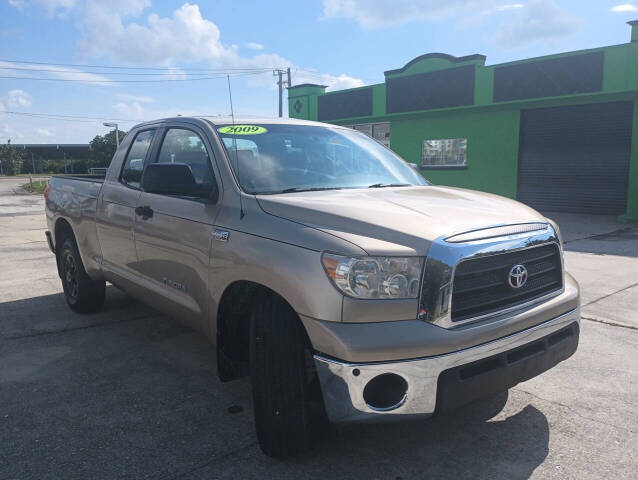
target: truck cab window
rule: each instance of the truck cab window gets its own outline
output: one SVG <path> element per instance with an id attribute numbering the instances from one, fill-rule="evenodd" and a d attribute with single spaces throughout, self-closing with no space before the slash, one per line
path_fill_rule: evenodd
<path id="1" fill-rule="evenodd" d="M 145 130 L 137 134 L 132 143 L 130 148 L 122 171 L 121 178 L 122 182 L 134 188 L 140 188 L 140 183 L 145 159 L 153 138 L 155 130 Z"/>
<path id="2" fill-rule="evenodd" d="M 178 128 L 172 128 L 167 131 L 162 144 L 157 161 L 159 163 L 180 163 L 188 165 L 191 169 L 196 182 L 202 189 L 202 191 L 209 191 L 213 188 L 214 182 L 213 172 L 208 153 L 201 137 L 196 133 L 190 130 Z"/>

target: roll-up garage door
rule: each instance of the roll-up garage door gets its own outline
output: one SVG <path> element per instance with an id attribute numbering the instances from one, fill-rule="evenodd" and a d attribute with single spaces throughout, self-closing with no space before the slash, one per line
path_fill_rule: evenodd
<path id="1" fill-rule="evenodd" d="M 633 110 L 633 102 L 612 102 L 608 103 L 533 109 L 521 111 L 521 119 L 517 199 L 537 209 L 547 211 L 599 214 L 621 214 L 626 211 Z"/>

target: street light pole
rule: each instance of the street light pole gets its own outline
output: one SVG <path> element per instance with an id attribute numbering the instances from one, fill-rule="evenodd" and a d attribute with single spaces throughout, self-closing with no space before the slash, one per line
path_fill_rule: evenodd
<path id="1" fill-rule="evenodd" d="M 115 128 L 116 142 L 116 148 L 119 148 L 119 131 L 118 124 L 116 123 L 108 122 L 104 122 L 103 125 L 109 127 L 113 127 Z"/>

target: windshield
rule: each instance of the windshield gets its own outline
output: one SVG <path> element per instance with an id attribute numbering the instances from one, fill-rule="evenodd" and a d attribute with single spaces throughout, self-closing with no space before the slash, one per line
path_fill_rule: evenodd
<path id="1" fill-rule="evenodd" d="M 253 194 L 268 194 L 310 190 L 418 185 L 428 185 L 424 178 L 411 168 L 393 152 L 361 133 L 346 128 L 282 124 L 253 124 L 249 125 L 215 125 L 231 160 L 231 165 L 243 191 Z"/>

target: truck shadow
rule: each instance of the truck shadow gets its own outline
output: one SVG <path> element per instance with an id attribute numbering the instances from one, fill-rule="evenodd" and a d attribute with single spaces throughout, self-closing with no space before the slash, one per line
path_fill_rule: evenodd
<path id="1" fill-rule="evenodd" d="M 369 475 L 369 465 L 374 464 L 379 477 L 399 479 L 416 478 L 528 479 L 537 467 L 543 463 L 549 453 L 549 424 L 544 414 L 530 404 L 511 416 L 497 420 L 490 420 L 503 410 L 509 395 L 505 392 L 494 397 L 479 401 L 445 414 L 421 422 L 352 427 L 336 435 L 336 442 L 326 444 L 324 451 L 327 456 L 335 456 L 339 452 L 347 452 L 351 459 L 358 459 L 350 467 L 339 461 L 353 479 Z M 361 468 L 352 468 L 358 464 Z"/>
<path id="2" fill-rule="evenodd" d="M 23 337 L 93 327 L 132 320 L 147 316 L 160 315 L 152 309 L 138 302 L 117 288 L 109 284 L 106 290 L 106 298 L 104 308 L 99 312 L 81 315 L 73 313 L 68 306 L 62 293 L 52 294 L 0 303 L 0 339 L 10 339 L 16 337 Z"/>
<path id="3" fill-rule="evenodd" d="M 509 399 L 505 393 L 425 421 L 391 424 L 341 426 L 319 441 L 314 451 L 298 458 L 281 461 L 265 457 L 258 448 L 254 429 L 249 379 L 222 384 L 217 378 L 216 354 L 206 338 L 109 287 L 104 311 L 89 315 L 77 315 L 69 310 L 61 293 L 0 303 L 0 386 L 4 431 L 3 452 L 10 461 L 0 464 L 0 478 L 68 478 L 82 470 L 84 478 L 388 478 L 392 480 L 414 478 L 527 478 L 548 456 L 549 426 L 545 415 L 534 407 L 512 408 L 508 417 L 502 413 Z"/>

